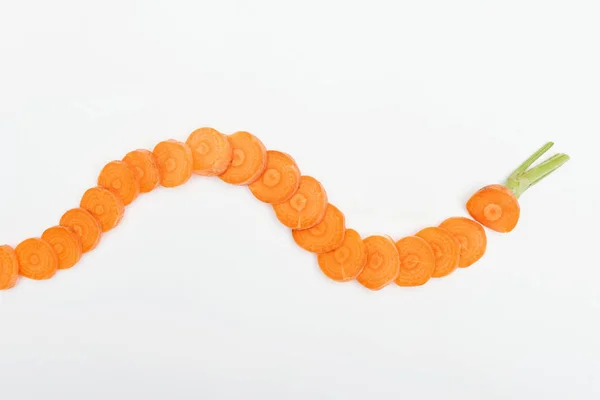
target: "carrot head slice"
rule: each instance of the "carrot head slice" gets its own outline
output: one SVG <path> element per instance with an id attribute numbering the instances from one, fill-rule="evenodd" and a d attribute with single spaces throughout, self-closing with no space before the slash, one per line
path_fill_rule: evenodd
<path id="1" fill-rule="evenodd" d="M 274 210 L 279 221 L 289 228 L 296 229 L 307 229 L 312 227 L 321 222 L 324 217 L 328 202 L 327 194 L 321 183 L 314 178 L 309 176 L 302 176 L 300 179 L 300 184 L 296 193 L 287 201 L 283 203 L 273 205 Z"/>
<path id="2" fill-rule="evenodd" d="M 103 232 L 107 232 L 117 226 L 123 217 L 124 213 L 124 205 L 120 198 L 116 196 L 113 192 L 101 187 L 95 187 L 87 190 L 84 194 L 80 203 L 80 207 L 89 211 L 100 223 Z"/>
<path id="3" fill-rule="evenodd" d="M 383 235 L 373 235 L 364 239 L 367 253 L 367 261 L 364 268 L 357 278 L 358 283 L 371 290 L 380 290 L 395 280 L 399 274 L 400 268 L 400 260 L 398 252 L 394 242 L 389 236 Z"/>
<path id="4" fill-rule="evenodd" d="M 328 204 L 323 220 L 312 228 L 292 231 L 293 237 L 298 246 L 310 252 L 319 254 L 328 252 L 339 248 L 343 243 L 346 231 L 344 214 L 334 205 Z"/>
<path id="5" fill-rule="evenodd" d="M 478 223 L 468 218 L 462 217 L 451 217 L 442 222 L 439 226 L 450 232 L 460 243 L 460 250 L 459 267 L 464 268 L 470 266 L 480 259 L 485 253 L 487 245 L 487 238 L 484 228 Z"/>
<path id="6" fill-rule="evenodd" d="M 98 178 L 98 185 L 109 190 L 118 196 L 122 201 L 124 205 L 129 205 L 137 198 L 140 193 L 140 185 L 137 173 L 135 167 L 123 161 L 113 161 L 104 166 Z"/>
<path id="7" fill-rule="evenodd" d="M 0 248 L 0 290 L 10 289 L 10 288 L 14 287 L 17 281 L 19 273 L 19 265 L 17 256 L 13 248 L 7 245 L 2 245 Z"/>
<path id="8" fill-rule="evenodd" d="M 69 228 L 62 226 L 57 226 L 46 229 L 40 237 L 51 245 L 58 257 L 58 269 L 67 269 L 73 267 L 80 259 L 83 252 L 81 238 Z"/>
<path id="9" fill-rule="evenodd" d="M 435 268 L 435 258 L 433 250 L 429 244 L 423 239 L 417 236 L 406 236 L 395 243 L 400 257 L 400 272 L 395 281 L 398 286 L 420 286 L 429 281 Z"/>
<path id="10" fill-rule="evenodd" d="M 436 227 L 428 227 L 417 233 L 416 236 L 420 237 L 426 241 L 431 247 L 434 253 L 435 259 L 435 268 L 431 277 L 442 277 L 448 275 L 457 269 L 460 255 L 460 244 L 456 238 L 448 231 L 442 228 Z"/>
<path id="11" fill-rule="evenodd" d="M 83 208 L 75 208 L 67 211 L 61 218 L 60 225 L 71 229 L 81 240 L 83 254 L 96 248 L 100 240 L 102 233 L 102 228 L 100 223 L 90 212 Z"/>
<path id="12" fill-rule="evenodd" d="M 48 279 L 54 276 L 58 269 L 58 257 L 51 245 L 42 239 L 38 238 L 25 239 L 14 249 L 19 262 L 19 274 L 25 277 L 36 280 L 43 280 Z"/>
<path id="13" fill-rule="evenodd" d="M 140 149 L 129 152 L 123 159 L 123 161 L 130 165 L 134 170 L 140 186 L 140 193 L 146 193 L 152 191 L 159 185 L 159 172 L 153 153 L 148 150 L 143 149 Z"/>
<path id="14" fill-rule="evenodd" d="M 495 231 L 504 233 L 512 231 L 516 226 L 520 217 L 520 206 L 517 198 L 509 189 L 502 185 L 495 184 L 486 186 L 478 190 L 468 201 L 466 206 L 469 213 L 477 222 Z"/>
<path id="15" fill-rule="evenodd" d="M 160 184 L 165 187 L 174 187 L 179 186 L 185 183 L 191 178 L 193 171 L 193 157 L 191 148 L 185 143 L 173 139 L 161 142 L 156 145 L 153 152 L 159 170 Z"/>
<path id="16" fill-rule="evenodd" d="M 247 132 L 241 131 L 228 136 L 233 152 L 232 161 L 227 170 L 218 177 L 226 183 L 237 185 L 248 185 L 256 181 L 264 173 L 267 163 L 267 152 L 263 143 L 255 136 Z"/>
<path id="17" fill-rule="evenodd" d="M 264 202 L 272 204 L 279 204 L 288 201 L 298 190 L 300 183 L 300 171 L 294 159 L 287 154 L 277 151 L 268 150 L 267 153 L 267 165 L 265 170 L 259 179 L 249 185 L 250 190 L 257 199 Z"/>
<path id="18" fill-rule="evenodd" d="M 186 142 L 190 146 L 193 156 L 193 167 L 194 173 L 203 176 L 218 176 L 225 172 L 231 163 L 233 156 L 233 150 L 231 144 L 226 135 L 223 134 L 212 128 L 205 127 L 196 130 L 191 133 Z"/>
<path id="19" fill-rule="evenodd" d="M 355 279 L 361 272 L 366 264 L 367 258 L 366 247 L 359 233 L 352 229 L 346 229 L 344 241 L 340 247 L 327 253 L 318 254 L 318 264 L 324 274 L 333 280 L 341 282 L 349 281 Z"/>

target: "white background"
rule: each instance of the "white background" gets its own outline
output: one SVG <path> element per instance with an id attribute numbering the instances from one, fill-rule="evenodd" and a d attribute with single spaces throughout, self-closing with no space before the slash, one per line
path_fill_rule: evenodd
<path id="1" fill-rule="evenodd" d="M 348 225 L 366 235 L 383 232 L 397 239 L 454 215 L 465 215 L 464 203 L 477 187 L 502 181 L 510 171 L 548 139 L 557 142 L 552 152 L 567 152 L 573 160 L 521 198 L 522 217 L 516 231 L 505 235 L 489 233 L 486 257 L 471 267 L 414 289 L 390 286 L 379 292 L 370 292 L 356 283 L 337 284 L 322 276 L 314 256 L 299 249 L 266 205 L 255 200 L 246 188 L 229 186 L 217 180 L 196 177 L 183 187 L 144 194 L 127 209 L 125 220 L 73 269 L 59 272 L 52 280 L 40 282 L 21 279 L 14 289 L 0 293 L 0 391 L 3 399 L 377 399 L 597 399 L 600 395 L 600 263 L 598 257 L 600 191 L 598 157 L 600 122 L 600 10 L 597 1 L 254 1 L 0 1 L 0 241 L 13 246 L 55 224 L 65 210 L 77 205 L 82 192 L 93 184 L 104 163 L 167 138 L 184 140 L 193 129 L 208 125 L 227 133 L 245 129 L 256 134 L 268 147 L 293 154 L 302 172 L 321 179 L 333 203 L 346 213 Z"/>

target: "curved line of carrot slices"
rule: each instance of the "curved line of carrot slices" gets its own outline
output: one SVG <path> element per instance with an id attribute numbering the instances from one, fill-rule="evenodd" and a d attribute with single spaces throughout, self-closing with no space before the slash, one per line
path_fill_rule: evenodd
<path id="1" fill-rule="evenodd" d="M 518 219 L 519 208 L 516 200 L 502 185 L 491 185 L 474 194 L 467 205 L 468 211 L 476 220 L 464 217 L 450 217 L 437 226 L 430 226 L 397 241 L 386 235 L 373 235 L 363 239 L 357 231 L 347 227 L 346 216 L 338 207 L 329 203 L 326 191 L 322 184 L 312 176 L 302 175 L 296 161 L 286 153 L 269 149 L 253 134 L 243 131 L 227 135 L 212 128 L 205 127 L 193 131 L 184 143 L 173 139 L 158 143 L 152 150 L 138 149 L 127 153 L 122 159 L 108 162 L 100 172 L 96 184 L 85 191 L 78 206 L 65 211 L 58 225 L 46 229 L 40 236 L 27 239 L 13 247 L 6 245 L 0 246 L 0 290 L 14 287 L 19 276 L 37 280 L 51 279 L 57 272 L 74 267 L 85 254 L 96 248 L 104 234 L 119 225 L 125 215 L 125 208 L 141 195 L 152 191 L 160 186 L 170 188 L 185 184 L 193 175 L 217 177 L 228 184 L 246 186 L 257 199 L 271 206 L 278 221 L 290 229 L 292 238 L 300 248 L 315 255 L 319 269 L 334 282 L 356 281 L 367 289 L 378 291 L 394 282 L 398 286 L 422 286 L 432 278 L 447 276 L 459 268 L 470 267 L 486 253 L 487 237 L 479 218 L 500 231 L 510 231 Z"/>

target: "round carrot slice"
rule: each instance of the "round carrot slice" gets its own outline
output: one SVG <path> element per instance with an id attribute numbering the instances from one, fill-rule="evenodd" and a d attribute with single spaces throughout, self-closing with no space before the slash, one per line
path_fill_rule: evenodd
<path id="1" fill-rule="evenodd" d="M 103 232 L 107 232 L 117 226 L 121 220 L 124 214 L 124 205 L 120 198 L 112 192 L 102 187 L 95 187 L 87 190 L 84 194 L 80 203 L 80 207 L 89 211 L 100 223 Z"/>
<path id="2" fill-rule="evenodd" d="M 51 245 L 58 257 L 58 269 L 67 269 L 73 267 L 80 259 L 83 253 L 81 240 L 78 235 L 74 233 L 71 229 L 63 226 L 55 226 L 44 231 L 41 238 Z"/>
<path id="3" fill-rule="evenodd" d="M 518 223 L 520 216 L 520 206 L 518 200 L 508 188 L 498 184 L 492 184 L 484 187 L 475 192 L 468 201 L 466 206 L 469 213 L 476 221 L 489 228 L 495 231 L 504 233 L 512 231 Z"/>
<path id="4" fill-rule="evenodd" d="M 15 249 L 19 264 L 19 271 L 20 275 L 36 280 L 43 280 L 48 279 L 54 276 L 58 269 L 58 257 L 50 244 L 42 239 L 38 238 L 25 239 Z"/>
<path id="5" fill-rule="evenodd" d="M 173 139 L 161 142 L 156 145 L 153 152 L 159 170 L 160 182 L 163 187 L 174 187 L 179 186 L 185 183 L 191 178 L 193 171 L 193 157 L 191 148 L 185 143 Z"/>
<path id="6" fill-rule="evenodd" d="M 116 194 L 122 201 L 124 205 L 129 205 L 137 198 L 140 193 L 140 186 L 137 174 L 134 167 L 122 161 L 112 161 L 103 167 L 98 179 L 98 185 L 107 189 Z"/>
<path id="7" fill-rule="evenodd" d="M 425 240 L 417 236 L 408 236 L 397 241 L 396 245 L 400 258 L 400 271 L 398 276 L 395 281 L 398 286 L 419 286 L 424 284 L 429 281 L 435 268 L 435 256 L 432 248 Z"/>
<path id="8" fill-rule="evenodd" d="M 196 130 L 191 133 L 186 142 L 190 146 L 193 156 L 193 165 L 194 173 L 203 176 L 217 176 L 223 174 L 231 164 L 233 156 L 233 150 L 231 144 L 226 135 L 223 134 L 212 128 L 205 127 Z"/>
<path id="9" fill-rule="evenodd" d="M 266 169 L 259 179 L 249 185 L 251 191 L 257 199 L 266 203 L 275 204 L 279 204 L 288 201 L 298 190 L 300 183 L 300 171 L 294 159 L 287 154 L 277 151 L 268 150 L 267 153 L 267 164 Z"/>
<path id="10" fill-rule="evenodd" d="M 75 209 L 68 210 L 62 217 L 59 224 L 70 229 L 80 238 L 82 245 L 82 252 L 85 253 L 90 251 L 97 247 L 102 234 L 102 228 L 100 223 L 90 212 L 83 208 L 73 208 Z"/>
<path id="11" fill-rule="evenodd" d="M 312 228 L 300 230 L 293 230 L 292 234 L 295 241 L 300 247 L 310 252 L 319 254 L 328 252 L 339 248 L 343 243 L 346 231 L 345 224 L 345 216 L 336 206 L 329 204 L 325 213 L 323 220 Z"/>
<path id="12" fill-rule="evenodd" d="M 398 252 L 394 242 L 388 235 L 374 235 L 366 238 L 363 241 L 366 247 L 367 255 L 367 261 L 365 266 L 361 273 L 357 276 L 357 281 L 368 289 L 377 291 L 388 285 L 396 279 L 400 270 L 400 261 Z"/>
<path id="13" fill-rule="evenodd" d="M 218 177 L 226 183 L 237 185 L 248 185 L 256 181 L 264 173 L 267 163 L 267 152 L 263 143 L 255 136 L 247 132 L 237 132 L 228 136 L 233 150 L 233 158 L 229 168 Z"/>
<path id="14" fill-rule="evenodd" d="M 344 241 L 340 247 L 327 253 L 318 254 L 318 263 L 324 274 L 333 280 L 341 282 L 345 282 L 355 279 L 362 271 L 367 261 L 367 254 L 366 247 L 359 233 L 352 229 L 346 229 Z"/>
<path id="15" fill-rule="evenodd" d="M 321 183 L 312 177 L 303 175 L 300 179 L 300 184 L 297 192 L 293 195 L 291 199 L 283 203 L 273 205 L 274 210 L 279 221 L 289 228 L 296 229 L 307 229 L 313 227 L 323 220 L 328 203 L 327 194 Z"/>
<path id="16" fill-rule="evenodd" d="M 159 185 L 159 172 L 153 153 L 148 150 L 143 149 L 140 149 L 129 152 L 122 160 L 131 166 L 132 166 L 136 174 L 140 187 L 140 193 L 146 193 L 152 191 Z"/>
<path id="17" fill-rule="evenodd" d="M 462 217 L 451 217 L 442 222 L 439 226 L 450 232 L 460 243 L 460 254 L 458 266 L 462 268 L 468 267 L 480 259 L 485 253 L 487 245 L 487 240 L 484 228 L 478 223 L 468 218 Z"/>
<path id="18" fill-rule="evenodd" d="M 428 227 L 417 233 L 416 236 L 420 237 L 426 241 L 431 247 L 433 250 L 435 258 L 435 268 L 432 277 L 442 277 L 448 275 L 458 268 L 458 263 L 460 255 L 460 244 L 456 238 L 449 232 L 443 228 L 435 227 Z"/>
<path id="19" fill-rule="evenodd" d="M 19 265 L 17 257 L 15 252 L 10 246 L 6 245 L 2 245 L 0 248 L 0 290 L 10 289 L 10 288 L 14 287 L 17 281 L 19 273 Z"/>

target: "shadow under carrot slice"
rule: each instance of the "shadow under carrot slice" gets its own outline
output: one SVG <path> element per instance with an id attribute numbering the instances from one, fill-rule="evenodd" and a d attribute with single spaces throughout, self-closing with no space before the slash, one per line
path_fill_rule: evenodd
<path id="1" fill-rule="evenodd" d="M 487 239 L 485 231 L 482 225 L 468 218 L 462 217 L 451 217 L 441 223 L 440 227 L 450 232 L 460 243 L 460 248 L 459 267 L 464 268 L 473 264 L 483 256 L 486 250 L 487 244 Z"/>
<path id="2" fill-rule="evenodd" d="M 118 196 L 122 201 L 124 205 L 129 205 L 140 195 L 140 185 L 137 172 L 136 173 L 135 167 L 123 161 L 112 161 L 104 166 L 98 178 L 98 185 L 109 190 Z"/>
<path id="3" fill-rule="evenodd" d="M 187 144 L 176 140 L 170 139 L 157 144 L 153 150 L 157 167 L 159 171 L 160 183 L 163 187 L 176 187 L 184 184 L 191 178 L 193 171 L 193 157 L 191 149 Z"/>
<path id="4" fill-rule="evenodd" d="M 203 176 L 218 176 L 225 172 L 231 163 L 233 156 L 233 150 L 230 142 L 227 136 L 210 127 L 204 127 L 193 131 L 189 136 L 186 142 L 191 148 L 193 156 L 193 167 L 194 173 Z"/>
<path id="5" fill-rule="evenodd" d="M 319 254 L 328 252 L 336 249 L 341 246 L 344 240 L 346 231 L 345 222 L 345 216 L 338 208 L 333 205 L 329 204 L 325 213 L 323 220 L 312 228 L 300 230 L 293 230 L 292 234 L 295 241 L 300 247 L 310 252 Z"/>
<path id="6" fill-rule="evenodd" d="M 293 229 L 307 229 L 312 227 L 321 222 L 324 217 L 328 203 L 327 193 L 321 183 L 311 176 L 301 176 L 300 183 L 297 193 L 293 195 L 291 199 L 283 203 L 273 205 L 273 208 L 279 221 L 286 226 Z"/>
<path id="7" fill-rule="evenodd" d="M 331 279 L 336 281 L 343 282 L 350 281 L 356 278 L 362 272 L 367 261 L 367 254 L 366 247 L 359 233 L 352 229 L 346 229 L 344 241 L 340 247 L 327 253 L 318 254 L 318 264 L 323 273 Z"/>
<path id="8" fill-rule="evenodd" d="M 110 191 L 101 187 L 95 187 L 87 190 L 84 194 L 80 203 L 80 207 L 89 211 L 100 224 L 103 232 L 106 232 L 116 227 L 124 216 L 124 205 L 120 198 Z"/>
<path id="9" fill-rule="evenodd" d="M 421 286 L 428 282 L 432 276 L 435 268 L 435 256 L 432 248 L 425 240 L 417 236 L 407 236 L 396 242 L 396 247 L 398 251 L 400 259 L 400 273 L 395 281 L 398 286 Z"/>
<path id="10" fill-rule="evenodd" d="M 458 268 L 460 253 L 460 243 L 450 232 L 442 228 L 436 227 L 429 227 L 422 230 L 415 235 L 422 238 L 430 245 L 433 250 L 435 258 L 435 268 L 431 277 L 441 277 L 449 275 Z"/>
<path id="11" fill-rule="evenodd" d="M 40 238 L 31 238 L 25 240 L 18 245 L 15 249 L 19 264 L 19 274 L 25 277 L 36 280 L 43 280 L 52 278 L 58 270 L 58 257 L 49 243 Z"/>
<path id="12" fill-rule="evenodd" d="M 300 171 L 294 159 L 288 154 L 277 151 L 269 150 L 267 153 L 267 163 L 266 168 L 262 175 L 254 182 L 249 184 L 249 188 L 255 197 L 262 202 L 273 204 L 279 204 L 288 201 L 298 190 L 300 183 Z"/>
<path id="13" fill-rule="evenodd" d="M 143 149 L 140 149 L 129 152 L 122 160 L 134 168 L 140 187 L 140 193 L 146 193 L 151 191 L 158 187 L 160 179 L 159 172 L 153 153 L 151 151 Z"/>
<path id="14" fill-rule="evenodd" d="M 257 137 L 247 132 L 242 131 L 232 134 L 227 137 L 233 149 L 233 156 L 232 161 L 227 170 L 218 177 L 226 183 L 236 185 L 248 185 L 256 181 L 263 173 L 267 164 L 267 151 L 263 143 Z"/>
<path id="15" fill-rule="evenodd" d="M 357 281 L 366 288 L 375 291 L 380 290 L 394 281 L 398 276 L 400 269 L 400 263 L 399 254 L 393 240 L 388 235 L 374 235 L 366 238 L 363 241 L 366 247 L 367 255 L 367 261 L 365 266 L 361 273 L 357 276 Z"/>
<path id="16" fill-rule="evenodd" d="M 18 279 L 19 271 L 19 265 L 18 261 L 17 256 L 13 248 L 7 245 L 2 245 L 0 248 L 0 290 L 10 289 L 15 286 Z"/>

